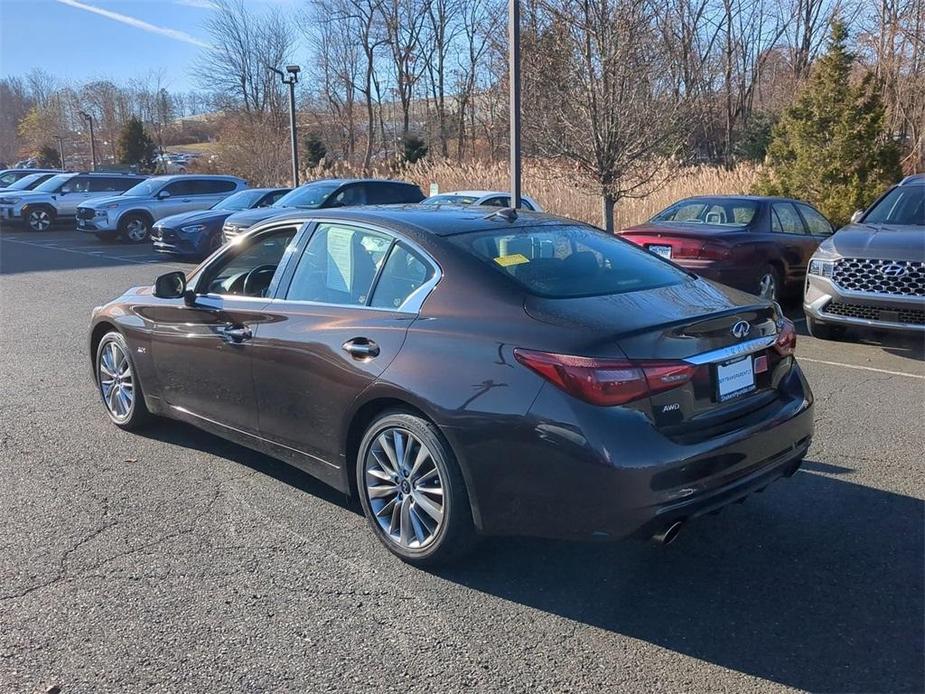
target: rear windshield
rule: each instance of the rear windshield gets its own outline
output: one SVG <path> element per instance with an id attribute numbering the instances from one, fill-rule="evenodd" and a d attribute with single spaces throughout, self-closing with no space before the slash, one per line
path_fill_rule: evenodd
<path id="1" fill-rule="evenodd" d="M 428 205 L 448 204 L 459 205 L 470 205 L 476 202 L 479 198 L 474 196 L 460 195 L 444 194 L 432 196 L 424 200 L 421 204 Z"/>
<path id="2" fill-rule="evenodd" d="M 749 200 L 717 197 L 718 198 L 703 198 L 683 200 L 664 210 L 652 218 L 651 222 L 721 225 L 726 226 L 744 226 L 749 224 L 756 214 L 758 207 L 758 202 Z"/>
<path id="3" fill-rule="evenodd" d="M 681 270 L 626 241 L 582 225 L 563 225 L 519 228 L 514 231 L 503 230 L 462 234 L 449 237 L 451 241 L 512 278 L 531 293 L 552 298 L 569 298 L 632 292 L 679 284 L 688 278 Z"/>

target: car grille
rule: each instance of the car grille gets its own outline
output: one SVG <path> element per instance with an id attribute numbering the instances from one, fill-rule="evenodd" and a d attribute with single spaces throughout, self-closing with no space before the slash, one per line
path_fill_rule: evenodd
<path id="1" fill-rule="evenodd" d="M 915 325 L 925 325 L 925 310 L 921 309 L 899 308 L 884 308 L 836 302 L 831 302 L 823 308 L 823 313 L 838 316 L 883 322 L 901 323 Z"/>
<path id="2" fill-rule="evenodd" d="M 94 219 L 95 215 L 95 210 L 89 208 L 81 207 L 77 207 L 76 217 L 79 219 L 86 220 L 90 220 Z"/>
<path id="3" fill-rule="evenodd" d="M 897 260 L 844 258 L 836 261 L 833 273 L 833 282 L 845 290 L 904 296 L 925 296 L 925 265 L 921 262 Z"/>

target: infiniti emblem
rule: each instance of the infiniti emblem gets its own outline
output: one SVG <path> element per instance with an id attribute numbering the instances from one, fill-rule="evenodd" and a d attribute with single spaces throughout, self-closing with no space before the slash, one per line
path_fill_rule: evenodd
<path id="1" fill-rule="evenodd" d="M 903 265 L 895 263 L 883 266 L 880 270 L 881 274 L 886 277 L 901 277 L 905 275 L 908 269 Z"/>
<path id="2" fill-rule="evenodd" d="M 750 331 L 751 327 L 749 323 L 743 320 L 739 320 L 732 328 L 731 331 L 734 337 L 741 339 L 747 337 Z"/>

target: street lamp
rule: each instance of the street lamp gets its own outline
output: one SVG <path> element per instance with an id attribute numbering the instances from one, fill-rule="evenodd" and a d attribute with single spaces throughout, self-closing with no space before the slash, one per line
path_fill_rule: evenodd
<path id="1" fill-rule="evenodd" d="M 57 135 L 53 137 L 58 143 L 59 156 L 60 164 L 62 170 L 66 170 L 65 158 L 64 154 L 63 143 L 63 139 L 61 135 Z"/>
<path id="2" fill-rule="evenodd" d="M 97 163 L 95 145 L 93 126 L 93 119 L 91 115 L 83 111 L 78 111 L 79 116 L 87 121 L 89 126 L 91 152 L 92 170 L 96 171 L 97 167 Z"/>
<path id="3" fill-rule="evenodd" d="M 515 209 L 520 208 L 522 203 L 521 194 L 521 88 L 520 27 L 520 0 L 509 0 L 509 30 L 508 34 L 509 44 L 509 65 L 510 151 L 511 206 Z"/>
<path id="4" fill-rule="evenodd" d="M 299 186 L 298 162 L 297 141 L 297 130 L 295 110 L 295 85 L 298 81 L 298 74 L 300 71 L 300 66 L 296 65 L 286 65 L 286 73 L 274 67 L 268 66 L 269 70 L 280 76 L 282 83 L 289 86 L 290 118 L 291 142 L 292 171 L 293 187 Z"/>

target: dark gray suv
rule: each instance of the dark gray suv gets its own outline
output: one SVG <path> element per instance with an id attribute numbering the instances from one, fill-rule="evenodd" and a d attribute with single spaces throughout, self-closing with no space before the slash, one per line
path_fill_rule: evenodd
<path id="1" fill-rule="evenodd" d="M 804 308 L 809 332 L 816 337 L 827 339 L 839 337 L 849 326 L 868 328 L 925 332 L 925 174 L 908 177 L 885 193 L 868 210 L 855 213 L 851 222 L 821 244 L 809 263 L 804 299 Z"/>

